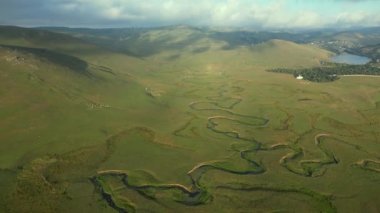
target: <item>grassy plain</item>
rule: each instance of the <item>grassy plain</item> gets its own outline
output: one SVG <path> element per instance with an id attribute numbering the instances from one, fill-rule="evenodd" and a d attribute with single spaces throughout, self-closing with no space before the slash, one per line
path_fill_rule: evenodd
<path id="1" fill-rule="evenodd" d="M 292 76 L 266 72 L 270 68 L 287 67 L 291 68 L 318 66 L 320 60 L 326 60 L 331 53 L 315 47 L 279 40 L 273 40 L 257 45 L 225 49 L 222 41 L 208 41 L 205 51 L 193 51 L 191 44 L 178 51 L 167 49 L 143 58 L 138 58 L 108 51 L 85 43 L 80 45 L 94 50 L 86 52 L 81 48 L 75 49 L 77 40 L 69 40 L 64 48 L 50 43 L 46 46 L 29 41 L 22 42 L 2 38 L 2 44 L 44 48 L 77 57 L 87 63 L 88 76 L 29 51 L 0 47 L 0 190 L 0 211 L 11 212 L 253 212 L 380 212 L 379 186 L 380 144 L 380 79 L 359 77 L 344 78 L 332 83 L 316 83 L 295 80 Z M 155 38 L 161 36 L 156 33 L 149 35 Z"/>

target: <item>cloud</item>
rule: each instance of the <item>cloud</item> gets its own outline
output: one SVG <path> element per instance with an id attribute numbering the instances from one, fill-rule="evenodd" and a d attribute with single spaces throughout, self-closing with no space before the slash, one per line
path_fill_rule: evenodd
<path id="1" fill-rule="evenodd" d="M 314 1 L 286 0 L 210 0 L 206 1 L 200 0 L 82 0 L 13 0 L 0 2 L 0 24 L 24 25 L 28 26 L 49 25 L 99 27 L 157 26 L 179 24 L 253 27 L 262 28 L 310 28 L 329 27 L 376 26 L 380 25 L 380 16 L 373 6 L 380 6 L 375 0 L 336 0 L 330 1 L 326 0 Z"/>

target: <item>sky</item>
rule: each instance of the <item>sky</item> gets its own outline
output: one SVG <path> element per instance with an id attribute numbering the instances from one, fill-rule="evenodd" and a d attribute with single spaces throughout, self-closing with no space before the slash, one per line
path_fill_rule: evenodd
<path id="1" fill-rule="evenodd" d="M 91 27 L 96 28 L 123 27 L 149 27 L 175 25 L 182 24 L 196 26 L 239 27 L 249 27 L 261 29 L 299 29 L 322 28 L 342 28 L 361 27 L 380 26 L 380 0 L 0 0 L 0 25 L 35 26 Z"/>

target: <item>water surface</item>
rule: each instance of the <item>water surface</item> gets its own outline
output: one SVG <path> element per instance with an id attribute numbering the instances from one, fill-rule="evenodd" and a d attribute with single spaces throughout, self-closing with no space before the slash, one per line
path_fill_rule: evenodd
<path id="1" fill-rule="evenodd" d="M 331 61 L 337 63 L 342 63 L 354 65 L 362 65 L 367 63 L 370 62 L 371 59 L 367 57 L 350 54 L 346 53 L 341 53 L 343 54 L 336 55 L 330 58 Z"/>

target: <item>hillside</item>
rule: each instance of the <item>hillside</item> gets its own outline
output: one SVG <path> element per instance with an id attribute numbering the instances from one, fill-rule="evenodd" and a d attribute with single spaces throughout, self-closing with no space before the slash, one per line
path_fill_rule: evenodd
<path id="1" fill-rule="evenodd" d="M 346 52 L 352 52 L 350 53 L 366 56 L 373 59 L 377 59 L 376 51 L 372 51 L 368 49 L 373 49 L 376 45 L 380 44 L 380 27 L 374 27 L 372 28 L 366 28 L 353 30 L 349 30 L 340 32 L 330 32 L 322 34 L 316 34 L 312 36 L 308 40 L 308 42 L 321 47 L 337 53 Z"/>
<path id="2" fill-rule="evenodd" d="M 100 50 L 97 47 L 77 38 L 70 36 L 64 34 L 47 31 L 28 28 L 24 28 L 9 26 L 0 26 L 0 44 L 7 45 L 19 46 L 37 48 L 43 48 L 57 51 L 69 54 L 76 55 L 92 53 L 95 53 Z"/>
<path id="3" fill-rule="evenodd" d="M 72 28 L 41 28 L 46 30 L 68 34 L 94 44 L 117 51 L 131 55 L 141 57 L 145 57 L 154 55 L 166 50 L 182 50 L 195 44 L 193 51 L 198 52 L 213 47 L 209 43 L 216 45 L 220 45 L 225 49 L 233 49 L 245 46 L 255 45 L 275 39 L 291 41 L 298 43 L 311 43 L 316 44 L 331 51 L 338 52 L 355 48 L 360 48 L 380 43 L 379 37 L 380 33 L 379 28 L 367 28 L 342 31 L 333 30 L 305 31 L 284 32 L 278 31 L 271 32 L 265 31 L 258 31 L 246 29 L 232 29 L 200 27 L 193 27 L 185 25 L 174 26 L 154 28 L 135 28 L 113 29 L 94 29 Z"/>
<path id="4" fill-rule="evenodd" d="M 33 140 L 38 140 L 42 143 L 49 143 L 51 134 L 46 134 L 46 130 L 60 136 L 56 139 L 61 142 L 66 141 L 65 137 L 61 137 L 65 131 L 72 131 L 72 135 L 79 137 L 87 131 L 91 131 L 91 126 L 86 127 L 86 131 L 78 129 L 76 125 L 84 125 L 79 123 L 67 123 L 59 120 L 66 118 L 72 122 L 78 118 L 85 115 L 88 111 L 106 108 L 122 108 L 126 107 L 124 98 L 133 97 L 136 91 L 144 91 L 143 87 L 133 80 L 129 73 L 141 68 L 141 62 L 137 59 L 118 55 L 65 35 L 58 34 L 57 39 L 54 33 L 20 28 L 11 28 L 16 31 L 3 33 L 0 42 L 0 55 L 1 95 L 0 99 L 3 121 L 1 125 L 5 127 L 10 125 L 12 132 L 3 127 L 0 140 L 7 141 L 11 144 L 18 140 L 24 140 L 28 137 Z M 2 163 L 1 168 L 8 167 L 13 167 L 22 156 L 26 155 L 31 148 L 20 144 L 17 149 L 24 150 L 10 155 L 2 155 Z M 32 135 L 19 134 L 18 138 L 10 139 L 19 131 L 23 131 L 26 125 L 40 130 Z M 87 53 L 81 49 L 84 46 L 98 51 Z M 13 35 L 12 41 L 3 34 Z M 117 62 L 106 58 L 113 57 Z M 41 139 L 37 134 L 44 135 Z M 107 60 L 107 63 L 102 63 L 102 60 Z M 34 113 L 42 115 L 35 117 Z M 83 133 L 73 133 L 79 130 Z M 76 55 L 69 55 L 73 51 Z M 17 125 L 13 127 L 9 122 Z M 2 148 L 8 147 L 4 143 Z M 123 93 L 125 89 L 129 93 Z M 57 126 L 50 129 L 49 126 Z M 46 39 L 46 44 L 42 41 Z M 69 144 L 66 149 L 70 148 Z"/>
<path id="5" fill-rule="evenodd" d="M 221 46 L 225 49 L 232 49 L 244 46 L 249 46 L 268 41 L 272 39 L 282 39 L 300 42 L 305 39 L 299 34 L 283 32 L 262 32 L 242 30 L 228 30 L 208 28 L 206 27 L 200 28 L 183 25 L 173 26 L 155 28 L 107 29 L 108 30 L 100 29 L 50 28 L 41 28 L 46 30 L 68 34 L 95 44 L 128 54 L 141 57 L 145 57 L 154 55 L 166 50 L 176 51 L 180 52 L 187 49 L 187 51 L 201 52 L 215 46 Z"/>
<path id="6" fill-rule="evenodd" d="M 16 53 L 25 54 L 29 54 L 52 63 L 54 63 L 60 66 L 66 67 L 74 71 L 79 72 L 83 74 L 89 74 L 87 69 L 88 67 L 88 63 L 76 57 L 60 53 L 45 49 L 36 48 L 24 47 L 16 46 L 4 45 L 0 45 L 2 47 L 8 50 L 9 51 Z M 23 57 L 21 56 L 15 56 L 16 58 L 19 57 Z"/>
<path id="7" fill-rule="evenodd" d="M 370 45 L 358 48 L 348 50 L 350 51 L 347 52 L 349 52 L 360 55 L 366 56 L 370 58 L 375 62 L 379 63 L 380 59 L 380 44 L 376 44 L 374 45 Z"/>

